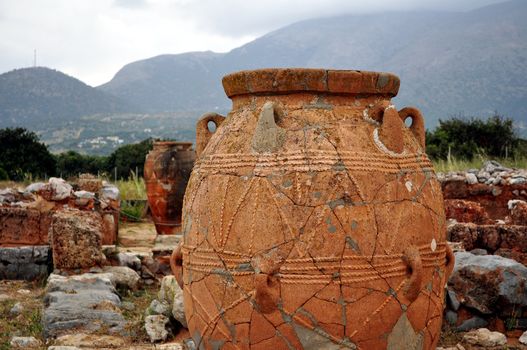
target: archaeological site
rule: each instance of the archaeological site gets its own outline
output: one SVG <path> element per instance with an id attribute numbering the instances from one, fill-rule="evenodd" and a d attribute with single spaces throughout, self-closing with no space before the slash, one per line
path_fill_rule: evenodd
<path id="1" fill-rule="evenodd" d="M 124 199 L 116 177 L 82 174 L 66 179 L 52 177 L 27 183 L 8 183 L 0 188 L 0 350 L 17 349 L 78 350 L 95 349 L 164 350 L 295 349 L 418 350 L 527 349 L 527 169 L 509 167 L 493 160 L 485 160 L 480 168 L 437 173 L 426 152 L 425 116 L 414 106 L 395 106 L 392 100 L 399 92 L 400 78 L 394 74 L 364 71 L 287 68 L 239 71 L 225 76 L 222 81 L 225 93 L 233 102 L 228 114 L 206 113 L 196 124 L 196 142 L 155 141 L 144 162 L 145 199 Z M 145 205 L 138 214 L 131 214 L 123 208 L 137 204 Z"/>

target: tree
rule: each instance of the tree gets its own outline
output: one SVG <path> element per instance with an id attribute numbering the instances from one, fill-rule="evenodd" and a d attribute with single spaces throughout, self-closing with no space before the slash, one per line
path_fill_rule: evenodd
<path id="1" fill-rule="evenodd" d="M 10 179 L 15 181 L 20 180 L 29 175 L 33 177 L 44 177 L 54 175 L 56 162 L 46 145 L 40 142 L 38 137 L 35 133 L 23 128 L 7 128 L 5 129 L 0 129 L 0 167 L 6 171 Z"/>
<path id="2" fill-rule="evenodd" d="M 478 154 L 495 157 L 505 157 L 510 156 L 519 151 L 519 147 L 522 141 L 515 133 L 512 119 L 502 117 L 497 114 L 485 120 L 474 118 L 469 119 L 456 117 L 445 120 L 439 120 L 439 126 L 432 132 L 427 131 L 426 137 L 427 143 L 427 152 L 432 158 L 439 159 L 445 159 L 450 155 L 458 158 L 471 159 Z"/>
<path id="3" fill-rule="evenodd" d="M 128 178 L 131 171 L 138 171 L 138 176 L 143 176 L 143 170 L 146 156 L 153 146 L 153 140 L 150 138 L 139 143 L 126 145 L 120 147 L 111 154 L 108 159 L 107 171 L 114 176 L 115 172 L 118 178 Z"/>

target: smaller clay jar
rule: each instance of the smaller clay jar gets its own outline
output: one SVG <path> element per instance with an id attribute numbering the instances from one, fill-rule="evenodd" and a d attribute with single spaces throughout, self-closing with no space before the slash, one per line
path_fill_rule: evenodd
<path id="1" fill-rule="evenodd" d="M 178 232 L 181 225 L 181 212 L 183 199 L 188 180 L 195 160 L 195 151 L 191 149 L 193 143 L 187 142 L 177 142 L 162 141 L 153 143 L 153 148 L 146 157 L 144 169 L 144 176 L 147 193 L 148 201 L 152 215 L 156 228 L 157 234 L 174 234 Z"/>

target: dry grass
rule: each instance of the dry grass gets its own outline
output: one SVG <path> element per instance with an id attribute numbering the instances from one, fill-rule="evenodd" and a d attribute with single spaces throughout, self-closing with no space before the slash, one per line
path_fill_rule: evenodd
<path id="1" fill-rule="evenodd" d="M 0 281 L 0 293 L 8 296 L 9 300 L 0 301 L 0 350 L 5 350 L 10 349 L 10 341 L 13 336 L 23 336 L 25 337 L 32 336 L 43 342 L 42 331 L 41 315 L 43 307 L 42 298 L 44 290 L 40 283 L 34 283 L 19 281 Z M 10 311 L 17 302 L 21 303 L 23 310 L 19 315 L 11 315 Z M 31 291 L 28 293 L 21 293 L 20 290 L 26 290 Z M 46 347 L 41 348 L 46 350 Z"/>
<path id="2" fill-rule="evenodd" d="M 452 157 L 448 159 L 444 160 L 440 160 L 432 161 L 436 172 L 461 171 L 471 169 L 480 169 L 488 158 L 480 157 L 476 157 L 472 160 L 457 159 Z M 515 168 L 527 169 L 527 157 L 518 158 L 496 159 L 495 160 L 506 167 Z"/>
<path id="3" fill-rule="evenodd" d="M 145 310 L 146 310 L 152 301 L 157 296 L 158 286 L 154 285 L 155 286 L 145 286 L 140 290 L 134 292 L 130 291 L 126 292 L 122 297 L 122 302 L 131 302 L 136 306 L 132 311 L 123 310 L 123 315 L 128 322 L 129 320 L 128 330 L 131 335 L 131 340 L 133 344 L 142 343 L 146 343 L 150 341 L 144 327 Z"/>

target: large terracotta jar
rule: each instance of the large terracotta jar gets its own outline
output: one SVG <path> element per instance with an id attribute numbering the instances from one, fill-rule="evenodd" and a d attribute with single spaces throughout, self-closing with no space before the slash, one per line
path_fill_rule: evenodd
<path id="1" fill-rule="evenodd" d="M 424 120 L 416 108 L 396 109 L 389 100 L 398 93 L 399 79 L 395 75 L 384 73 L 314 69 L 266 69 L 234 73 L 223 78 L 223 85 L 234 106 L 225 119 L 217 114 L 206 114 L 197 124 L 197 160 L 186 191 L 183 210 L 183 244 L 173 252 L 172 265 L 176 278 L 183 278 L 185 311 L 190 332 L 199 349 L 435 349 L 442 320 L 444 287 L 453 266 L 452 254 L 445 241 L 446 230 L 442 194 L 431 163 L 424 152 Z M 206 127 L 211 121 L 219 126 L 213 134 Z M 405 124 L 406 118 L 411 118 L 411 127 Z"/>
<path id="2" fill-rule="evenodd" d="M 153 148 L 146 157 L 144 168 L 144 177 L 149 205 L 155 225 L 158 234 L 174 234 L 180 231 L 181 221 L 181 213 L 183 198 L 187 184 L 195 159 L 195 151 L 191 149 L 193 143 L 187 142 L 179 142 L 162 141 L 153 143 Z"/>

